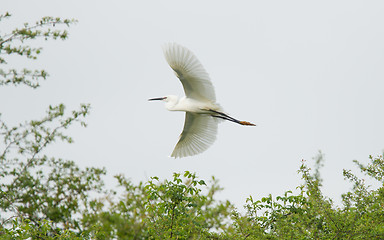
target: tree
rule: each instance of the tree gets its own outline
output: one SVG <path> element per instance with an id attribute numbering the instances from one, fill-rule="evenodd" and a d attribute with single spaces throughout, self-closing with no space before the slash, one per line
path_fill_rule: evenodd
<path id="1" fill-rule="evenodd" d="M 1 139 L 0 152 L 0 234 L 8 231 L 6 226 L 13 225 L 14 229 L 19 229 L 20 226 L 28 226 L 31 232 L 36 231 L 36 235 L 43 228 L 49 225 L 51 233 L 58 232 L 59 229 L 81 231 L 78 221 L 74 216 L 88 200 L 90 191 L 101 191 L 103 184 L 100 177 L 105 174 L 105 170 L 96 168 L 79 169 L 74 162 L 50 157 L 44 154 L 45 148 L 56 141 L 60 140 L 71 144 L 72 139 L 63 132 L 76 122 L 86 127 L 84 119 L 88 114 L 90 106 L 86 104 L 81 104 L 80 109 L 72 111 L 69 115 L 65 114 L 65 107 L 62 103 L 56 106 L 49 106 L 45 117 L 18 124 L 14 126 L 10 126 L 0 118 L 0 135 Z M 49 17 L 44 17 L 33 25 L 26 23 L 21 27 L 0 36 L 0 85 L 5 86 L 22 84 L 34 88 L 39 87 L 41 80 L 46 79 L 48 75 L 45 70 L 35 70 L 25 69 L 19 70 L 12 68 L 5 70 L 4 67 L 7 63 L 7 58 L 11 55 L 17 55 L 35 60 L 42 51 L 42 47 L 33 47 L 27 43 L 40 37 L 46 40 L 55 39 L 66 39 L 68 35 L 66 30 L 58 29 L 59 26 L 69 26 L 77 22 L 74 20 Z M 10 13 L 0 14 L 0 22 L 11 17 Z"/>
<path id="2" fill-rule="evenodd" d="M 212 232 L 223 231 L 228 228 L 230 214 L 233 208 L 229 201 L 221 202 L 214 199 L 216 193 L 221 190 L 216 179 L 212 178 L 206 193 L 203 193 L 201 187 L 206 186 L 204 180 L 198 180 L 195 174 L 186 171 L 182 176 L 180 173 L 174 173 L 172 181 L 165 180 L 161 182 L 158 177 L 152 177 L 151 180 L 145 183 L 140 183 L 136 186 L 131 183 L 128 179 L 121 175 L 116 176 L 120 187 L 124 187 L 124 192 L 117 200 L 109 196 L 108 201 L 104 199 L 90 203 L 89 211 L 83 215 L 83 224 L 88 227 L 95 226 L 98 231 L 99 235 L 103 235 L 103 239 L 189 239 L 209 238 L 217 235 Z"/>
<path id="3" fill-rule="evenodd" d="M 376 190 L 370 190 L 369 186 L 365 185 L 363 179 L 360 179 L 350 171 L 344 170 L 343 174 L 345 178 L 353 183 L 353 190 L 342 195 L 343 199 L 343 206 L 338 207 L 334 205 L 332 200 L 323 195 L 320 188 L 321 184 L 321 179 L 319 173 L 319 167 L 322 166 L 323 156 L 319 155 L 317 160 L 316 168 L 313 175 L 307 166 L 303 163 L 299 171 L 304 181 L 304 185 L 297 187 L 301 192 L 297 195 L 293 195 L 291 191 L 287 191 L 283 196 L 278 196 L 274 199 L 271 195 L 264 197 L 259 200 L 255 200 L 251 197 L 247 199 L 246 209 L 248 210 L 246 216 L 241 216 L 235 212 L 233 219 L 236 227 L 234 232 L 227 236 L 231 239 L 239 239 L 243 238 L 252 239 L 382 239 L 384 235 L 384 191 L 383 186 Z M 383 156 L 374 157 L 370 156 L 370 163 L 366 166 L 356 161 L 355 162 L 360 168 L 362 172 L 370 176 L 383 183 L 384 165 Z"/>
<path id="4" fill-rule="evenodd" d="M 68 36 L 68 32 L 65 30 L 56 29 L 63 24 L 68 27 L 78 21 L 74 19 L 65 19 L 50 17 L 44 17 L 32 25 L 25 23 L 23 27 L 14 29 L 12 32 L 0 35 L 0 65 L 7 65 L 7 56 L 13 55 L 17 55 L 35 60 L 42 51 L 42 47 L 33 47 L 27 44 L 29 41 L 41 38 L 46 40 L 55 39 L 53 40 L 60 39 L 65 40 Z M 25 69 L 20 70 L 13 68 L 5 69 L 1 66 L 0 71 L 0 85 L 16 85 L 23 84 L 30 87 L 35 88 L 39 87 L 41 79 L 45 79 L 49 76 L 45 70 L 34 70 L 23 68 Z M 8 12 L 0 15 L 0 21 L 3 21 L 12 16 Z"/>

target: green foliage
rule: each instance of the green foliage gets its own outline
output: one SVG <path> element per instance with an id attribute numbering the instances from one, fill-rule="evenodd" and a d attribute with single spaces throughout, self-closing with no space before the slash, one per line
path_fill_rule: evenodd
<path id="1" fill-rule="evenodd" d="M 64 105 L 60 104 L 56 106 L 49 106 L 45 117 L 37 120 L 28 121 L 14 126 L 10 126 L 0 118 L 0 239 L 15 239 L 40 238 L 54 236 L 60 239 L 73 239 L 73 235 L 82 236 L 84 232 L 78 222 L 85 205 L 89 200 L 92 192 L 104 192 L 101 176 L 105 174 L 105 169 L 92 168 L 80 169 L 74 162 L 47 156 L 44 152 L 49 145 L 58 141 L 72 143 L 72 139 L 63 132 L 76 122 L 86 127 L 84 119 L 89 113 L 90 105 L 82 104 L 79 110 L 66 114 Z M 18 28 L 9 33 L 0 35 L 0 64 L 7 64 L 5 56 L 16 55 L 24 56 L 30 59 L 36 59 L 37 55 L 41 52 L 41 48 L 33 48 L 26 44 L 30 40 L 39 38 L 50 39 L 67 39 L 67 32 L 63 30 L 51 30 L 59 25 L 69 26 L 76 20 L 61 20 L 60 18 L 44 17 L 34 25 L 24 24 L 23 28 Z M 24 69 L 20 75 L 15 69 L 11 69 L 7 72 L 0 68 L 0 85 L 23 84 L 35 88 L 39 85 L 38 80 L 47 76 L 44 70 L 35 71 Z M 9 12 L 0 16 L 0 21 L 10 17 Z"/>
<path id="2" fill-rule="evenodd" d="M 50 220 L 55 227 L 61 227 L 65 229 L 75 229 L 80 230 L 78 221 L 74 217 L 88 200 L 90 191 L 102 191 L 103 183 L 100 177 L 105 174 L 105 169 L 89 168 L 81 171 L 74 162 L 47 156 L 43 153 L 46 147 L 58 140 L 72 142 L 71 138 L 63 133 L 62 131 L 75 122 L 83 122 L 82 118 L 88 114 L 89 105 L 82 105 L 79 111 L 73 111 L 70 116 L 65 116 L 64 105 L 54 107 L 50 106 L 46 117 L 21 124 L 14 127 L 9 127 L 0 119 L 0 135 L 4 139 L 0 159 L 0 176 L 2 180 L 0 184 L 0 207 L 3 213 L 0 219 L 3 223 L 9 221 L 9 218 L 2 218 L 3 214 L 7 213 L 14 217 L 18 217 L 22 219 L 27 219 L 37 225 L 43 220 Z"/>
<path id="3" fill-rule="evenodd" d="M 255 201 L 252 197 L 248 198 L 246 206 L 247 213 L 244 217 L 235 212 L 233 218 L 235 227 L 235 233 L 226 236 L 231 239 L 239 239 L 243 238 L 252 239 L 381 239 L 384 235 L 384 191 L 383 186 L 376 190 L 371 190 L 364 184 L 364 180 L 357 177 L 349 171 L 344 170 L 344 176 L 354 184 L 353 190 L 343 194 L 343 207 L 334 207 L 332 200 L 325 198 L 321 192 L 320 185 L 321 180 L 318 168 L 322 166 L 323 156 L 320 154 L 317 159 L 315 173 L 311 175 L 310 169 L 303 163 L 299 171 L 304 181 L 304 185 L 297 187 L 301 192 L 297 195 L 293 195 L 291 191 L 287 191 L 283 196 L 277 196 L 275 199 L 270 195 Z M 382 180 L 381 176 L 384 174 L 384 165 L 383 156 L 374 158 L 370 157 L 371 163 L 365 166 L 355 161 L 362 171 L 378 180 Z"/>
<path id="4" fill-rule="evenodd" d="M 30 40 L 41 38 L 45 40 L 54 39 L 60 39 L 65 40 L 68 36 L 68 32 L 62 29 L 58 29 L 59 26 L 70 26 L 78 21 L 74 19 L 65 19 L 50 17 L 43 17 L 43 18 L 35 22 L 35 24 L 24 23 L 22 27 L 14 29 L 12 32 L 0 34 L 0 65 L 5 65 L 8 63 L 6 56 L 17 55 L 31 59 L 37 59 L 37 56 L 41 53 L 42 49 L 41 47 L 32 47 L 27 44 Z M 47 78 L 48 75 L 46 71 L 42 70 L 33 70 L 24 68 L 20 70 L 12 68 L 5 69 L 4 67 L 0 67 L 0 85 L 16 85 L 23 84 L 30 87 L 35 88 L 39 87 L 39 81 Z M 0 22 L 12 16 L 7 12 L 4 14 L 0 15 Z"/>
<path id="5" fill-rule="evenodd" d="M 159 179 L 153 177 L 145 187 L 148 194 L 148 204 L 145 209 L 149 212 L 148 232 L 150 236 L 156 236 L 155 239 L 171 238 L 176 236 L 179 238 L 187 238 L 205 236 L 209 233 L 209 230 L 220 227 L 216 223 L 229 215 L 230 207 L 228 202 L 225 209 L 221 207 L 225 204 L 221 203 L 217 206 L 213 205 L 214 201 L 201 194 L 201 190 L 197 186 L 205 185 L 205 181 L 196 179 L 196 175 L 186 171 L 183 176 L 187 179 L 184 185 L 179 173 L 174 173 L 173 181 L 165 181 L 160 184 L 153 183 Z M 210 191 L 218 187 L 214 185 Z"/>
<path id="6" fill-rule="evenodd" d="M 225 219 L 229 220 L 229 217 L 233 208 L 229 202 L 219 202 L 214 199 L 214 194 L 221 189 L 218 185 L 216 180 L 213 178 L 206 194 L 202 194 L 201 186 L 206 186 L 204 180 L 198 180 L 195 174 L 186 171 L 182 178 L 180 173 L 174 173 L 173 180 L 160 182 L 157 177 L 153 177 L 146 183 L 140 183 L 136 186 L 131 183 L 128 179 L 121 175 L 116 176 L 120 187 L 124 187 L 124 193 L 115 201 L 111 195 L 103 199 L 91 202 L 89 211 L 83 215 L 83 224 L 88 227 L 97 226 L 99 233 L 103 236 L 99 239 L 111 239 L 115 238 L 122 239 L 179 239 L 207 237 L 214 235 L 211 231 L 217 231 L 226 229 Z"/>
<path id="7" fill-rule="evenodd" d="M 43 239 L 72 240 L 70 239 L 76 240 L 80 240 L 85 238 L 83 236 L 79 236 L 71 231 L 58 229 L 54 229 L 49 221 L 44 220 L 37 225 L 33 224 L 28 220 L 16 221 L 16 220 L 12 222 L 12 226 L 10 228 L 6 228 L 2 229 L 4 231 L 0 235 L 0 239 Z M 52 236 L 52 232 L 55 232 L 56 234 Z"/>

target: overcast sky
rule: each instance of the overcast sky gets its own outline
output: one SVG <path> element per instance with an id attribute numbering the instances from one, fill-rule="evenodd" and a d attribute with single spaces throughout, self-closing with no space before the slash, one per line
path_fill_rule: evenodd
<path id="1" fill-rule="evenodd" d="M 0 23 L 0 33 L 45 16 L 79 19 L 79 23 L 71 27 L 68 41 L 35 42 L 44 48 L 39 60 L 32 63 L 14 57 L 10 63 L 19 66 L 28 66 L 47 70 L 51 77 L 37 90 L 21 87 L 0 87 L 0 110 L 2 118 L 13 124 L 43 116 L 49 104 L 65 103 L 68 110 L 76 109 L 80 103 L 90 103 L 92 107 L 87 128 L 74 127 L 69 132 L 75 141 L 74 145 L 56 144 L 48 150 L 56 156 L 76 161 L 81 167 L 90 166 L 106 167 L 110 176 L 122 172 L 134 182 L 145 181 L 151 176 L 170 179 L 173 172 L 192 171 L 205 180 L 214 175 L 225 189 L 218 197 L 232 201 L 241 209 L 248 195 L 259 198 L 270 193 L 275 196 L 294 189 L 302 182 L 297 172 L 303 158 L 310 163 L 320 149 L 325 155 L 325 165 L 322 172 L 325 195 L 336 199 L 351 186 L 343 180 L 342 169 L 355 169 L 351 160 L 356 159 L 366 163 L 369 155 L 380 155 L 384 148 L 384 80 L 384 1 L 222 1 L 168 1 L 27 1 L 1 0 L 1 12 L 8 11 L 14 16 Z M 179 159 L 169 158 L 181 132 L 185 114 L 178 112 L 168 112 L 160 102 L 147 102 L 148 98 L 165 96 L 171 94 L 184 96 L 182 86 L 166 62 L 161 47 L 166 42 L 176 42 L 192 50 L 208 71 L 216 90 L 217 100 L 227 112 L 236 118 L 257 123 L 257 127 L 245 127 L 229 122 L 220 123 L 218 138 L 212 147 L 200 155 Z M 113 187 L 112 177 L 107 177 L 108 184 Z"/>

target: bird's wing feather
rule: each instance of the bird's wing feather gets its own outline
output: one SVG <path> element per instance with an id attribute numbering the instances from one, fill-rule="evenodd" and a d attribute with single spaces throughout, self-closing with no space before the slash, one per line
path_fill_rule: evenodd
<path id="1" fill-rule="evenodd" d="M 184 128 L 181 134 L 178 142 L 175 147 L 174 151 L 172 152 L 171 157 L 175 157 L 175 158 L 195 155 L 204 151 L 208 149 L 212 145 L 216 138 L 218 123 L 217 119 L 214 118 L 209 115 L 186 112 Z"/>
<path id="2" fill-rule="evenodd" d="M 163 49 L 166 60 L 182 83 L 186 96 L 198 100 L 204 99 L 216 102 L 215 92 L 213 86 L 211 82 L 208 74 L 200 62 L 192 52 L 186 48 L 182 46 L 175 43 L 172 43 L 165 45 Z"/>

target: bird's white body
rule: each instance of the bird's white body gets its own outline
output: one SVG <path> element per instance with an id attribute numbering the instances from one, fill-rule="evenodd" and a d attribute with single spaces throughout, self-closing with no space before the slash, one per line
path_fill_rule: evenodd
<path id="1" fill-rule="evenodd" d="M 167 109 L 171 111 L 182 111 L 186 112 L 184 127 L 182 132 L 173 152 L 170 157 L 183 157 L 195 155 L 204 151 L 212 145 L 216 138 L 218 123 L 221 119 L 232 121 L 244 125 L 254 125 L 252 123 L 237 120 L 224 113 L 221 108 L 216 102 L 215 92 L 208 74 L 202 65 L 192 52 L 183 46 L 173 43 L 164 46 L 164 52 L 166 60 L 182 83 L 186 96 L 181 98 L 171 95 L 160 98 L 154 98 L 149 100 L 163 100 Z"/>
<path id="2" fill-rule="evenodd" d="M 209 110 L 221 111 L 221 107 L 217 104 L 209 101 L 203 101 L 185 97 L 179 98 L 178 96 L 170 95 L 164 100 L 165 102 L 165 107 L 170 111 L 181 111 L 194 113 L 203 114 L 209 114 L 213 113 Z"/>

